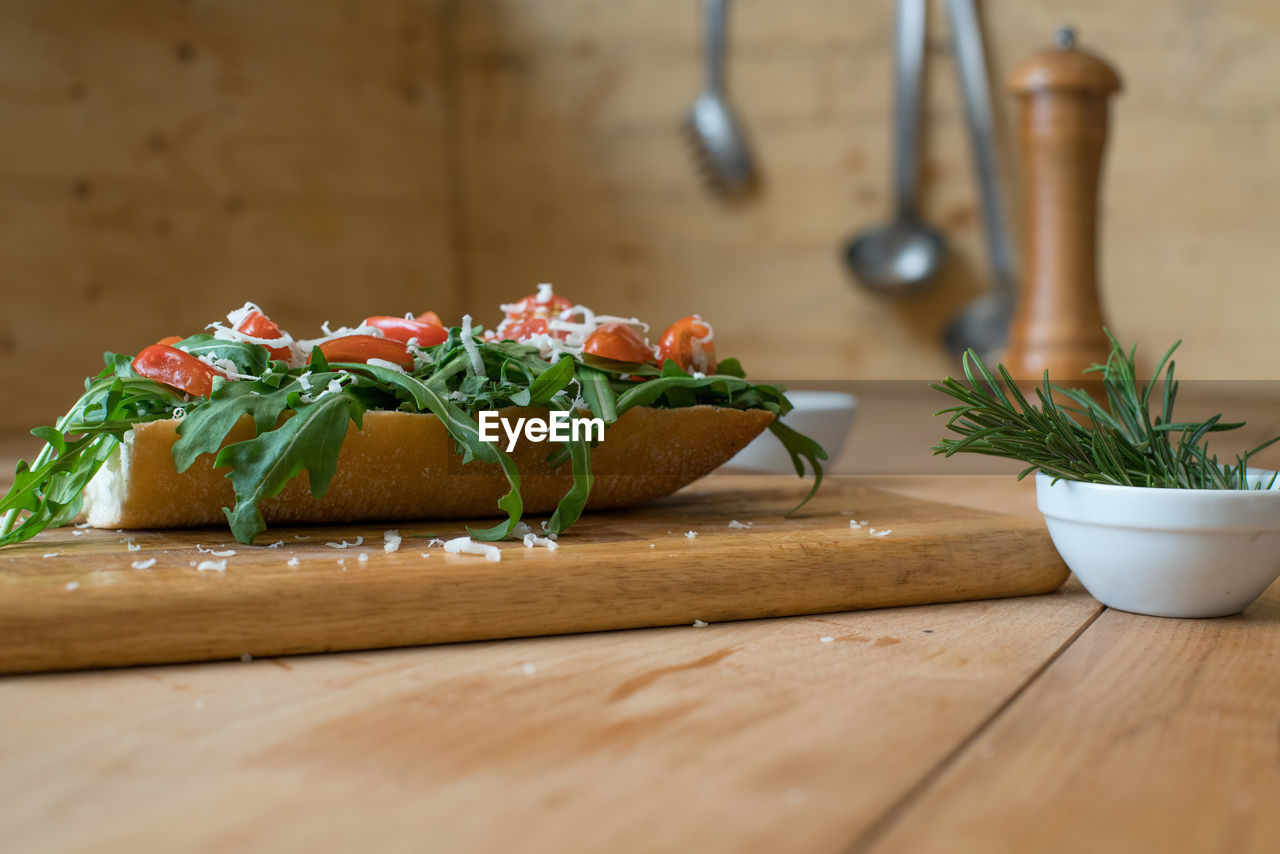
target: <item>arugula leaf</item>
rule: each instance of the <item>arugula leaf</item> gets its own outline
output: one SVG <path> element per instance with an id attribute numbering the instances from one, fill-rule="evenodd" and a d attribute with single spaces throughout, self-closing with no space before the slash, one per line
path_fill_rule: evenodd
<path id="1" fill-rule="evenodd" d="M 576 362 L 572 356 L 564 356 L 551 368 L 543 372 L 529 385 L 527 399 L 519 405 L 541 406 L 547 403 L 564 389 L 574 378 Z"/>
<path id="2" fill-rule="evenodd" d="M 618 417 L 616 405 L 617 397 L 605 372 L 583 365 L 578 368 L 578 378 L 580 382 L 583 400 L 594 416 L 603 419 L 607 425 L 616 421 Z"/>
<path id="3" fill-rule="evenodd" d="M 0 546 L 26 541 L 47 527 L 67 524 L 80 513 L 83 491 L 134 423 L 168 417 L 184 400 L 180 393 L 157 382 L 136 376 L 122 358 L 109 353 L 103 355 L 108 367 L 86 383 L 86 392 L 56 426 L 35 428 L 31 433 L 47 442 L 33 462 L 19 461 L 12 486 L 0 502 Z"/>
<path id="4" fill-rule="evenodd" d="M 268 367 L 271 361 L 270 353 L 265 347 L 248 342 L 219 339 L 210 334 L 200 333 L 188 337 L 178 342 L 174 346 L 187 352 L 194 356 L 208 356 L 214 359 L 227 359 L 233 363 L 239 373 L 256 376 L 262 374 Z"/>
<path id="5" fill-rule="evenodd" d="M 581 435 L 576 438 L 571 438 L 567 444 L 568 452 L 571 458 L 573 482 L 568 492 L 561 498 L 548 524 L 548 531 L 557 535 L 561 534 L 576 522 L 585 508 L 594 480 L 590 462 L 591 446 L 585 435 Z M 571 402 L 564 396 L 560 396 L 556 402 L 564 409 L 571 409 Z"/>
<path id="6" fill-rule="evenodd" d="M 298 387 L 297 382 L 264 392 L 259 388 L 263 383 L 237 382 L 226 382 L 216 385 L 209 402 L 194 409 L 176 428 L 179 437 L 171 452 L 178 472 L 185 472 L 200 455 L 217 452 L 231 431 L 243 416 L 249 416 L 254 422 L 255 436 L 273 429 L 280 417 L 288 407 L 290 394 L 296 392 Z"/>
<path id="7" fill-rule="evenodd" d="M 259 507 L 261 501 L 279 494 L 287 482 L 304 470 L 308 472 L 311 495 L 317 499 L 322 498 L 336 470 L 339 452 L 347 433 L 349 420 L 361 427 L 363 407 L 355 398 L 343 392 L 326 394 L 312 403 L 296 403 L 295 414 L 278 427 L 248 440 L 228 445 L 219 452 L 215 460 L 215 468 L 230 467 L 228 475 L 236 494 L 235 507 L 224 509 L 233 534 L 239 542 L 248 544 L 267 527 Z"/>
<path id="8" fill-rule="evenodd" d="M 819 460 L 828 460 L 828 454 L 816 441 L 802 434 L 775 418 L 768 428 L 788 452 L 799 477 L 803 478 L 805 473 L 802 460 L 808 462 L 814 474 L 814 485 L 797 506 L 785 515 L 790 518 L 814 497 L 823 481 L 823 470 Z"/>

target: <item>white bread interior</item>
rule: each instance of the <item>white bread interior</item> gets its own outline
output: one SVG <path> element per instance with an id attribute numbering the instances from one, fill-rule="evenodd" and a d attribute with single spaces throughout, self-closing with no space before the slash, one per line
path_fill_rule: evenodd
<path id="1" fill-rule="evenodd" d="M 267 523 L 288 523 L 480 517 L 500 514 L 496 501 L 509 487 L 498 467 L 474 462 L 464 466 L 447 431 L 434 415 L 399 412 L 365 413 L 362 431 L 350 426 L 339 457 L 338 469 L 323 499 L 312 499 L 306 472 L 289 482 L 280 494 L 260 506 Z M 605 431 L 604 440 L 592 452 L 593 485 L 587 509 L 616 508 L 644 503 L 671 493 L 716 469 L 765 429 L 775 416 L 766 411 L 699 406 L 674 409 L 632 408 Z M 159 528 L 226 524 L 222 508 L 233 506 L 234 494 L 225 469 L 213 470 L 211 454 L 200 457 L 186 473 L 178 474 L 171 457 L 178 421 L 169 420 L 137 425 L 85 490 L 84 516 L 92 527 Z M 521 472 L 525 513 L 549 514 L 572 483 L 568 462 L 554 471 L 544 462 L 553 445 L 521 441 L 512 454 Z M 253 437 L 247 416 L 232 430 L 228 443 Z M 546 410 L 511 408 L 501 411 L 502 417 L 546 416 Z"/>

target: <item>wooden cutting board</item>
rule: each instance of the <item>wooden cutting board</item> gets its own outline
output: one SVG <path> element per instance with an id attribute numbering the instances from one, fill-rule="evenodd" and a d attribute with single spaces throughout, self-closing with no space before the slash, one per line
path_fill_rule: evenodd
<path id="1" fill-rule="evenodd" d="M 159 531 L 54 530 L 0 552 L 0 673 L 284 655 L 724 621 L 1037 594 L 1054 591 L 1068 575 L 1041 522 L 868 490 L 833 477 L 797 518 L 783 518 L 803 490 L 796 478 L 713 476 L 647 508 L 586 515 L 554 551 L 503 542 L 501 561 L 446 553 L 429 538 L 459 536 L 464 528 L 456 521 L 272 529 L 252 548 L 234 543 L 226 529 Z M 394 526 L 403 538 L 398 551 L 384 550 L 384 532 Z M 225 571 L 197 569 L 200 561 L 224 561 Z M 235 550 L 221 557 L 199 549 Z"/>

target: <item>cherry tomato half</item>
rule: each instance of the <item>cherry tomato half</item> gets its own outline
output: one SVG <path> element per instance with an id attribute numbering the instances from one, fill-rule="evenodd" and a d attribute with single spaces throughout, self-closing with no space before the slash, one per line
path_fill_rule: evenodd
<path id="1" fill-rule="evenodd" d="M 558 315 L 563 311 L 572 307 L 573 303 L 566 298 L 553 293 L 546 302 L 540 302 L 536 294 L 522 298 L 508 309 L 506 316 L 511 319 L 527 317 L 538 317 L 547 318 Z"/>
<path id="2" fill-rule="evenodd" d="M 160 343 L 145 347 L 131 363 L 135 373 L 165 384 L 194 396 L 208 397 L 212 390 L 213 377 L 223 375 L 214 368 L 191 355 L 166 344 Z"/>
<path id="3" fill-rule="evenodd" d="M 284 337 L 278 326 L 259 310 L 253 310 L 241 320 L 235 330 L 260 339 L 279 339 Z M 288 347 L 266 346 L 272 358 L 286 361 L 292 356 Z"/>
<path id="4" fill-rule="evenodd" d="M 418 315 L 415 319 L 420 322 L 435 325 L 443 328 L 444 325 L 439 316 L 433 311 L 427 311 Z"/>
<path id="5" fill-rule="evenodd" d="M 549 332 L 548 321 L 559 316 L 562 311 L 572 308 L 573 303 L 565 297 L 553 294 L 543 303 L 536 294 L 522 298 L 508 307 L 504 320 L 495 331 L 495 338 L 523 341 L 540 334 L 553 334 L 562 340 L 568 337 L 568 331 L 558 330 L 553 333 Z"/>
<path id="6" fill-rule="evenodd" d="M 161 339 L 157 342 L 158 344 L 172 346 L 183 340 L 181 336 L 167 336 Z"/>
<path id="7" fill-rule="evenodd" d="M 711 328 L 695 315 L 674 322 L 663 334 L 659 343 L 659 364 L 671 359 L 685 372 L 713 373 L 716 366 L 716 358 L 713 344 L 710 340 Z"/>
<path id="8" fill-rule="evenodd" d="M 333 339 L 318 345 L 327 362 L 356 362 L 365 363 L 374 358 L 394 363 L 410 371 L 414 366 L 413 358 L 403 343 L 389 338 L 384 338 L 367 335 L 350 335 Z"/>
<path id="9" fill-rule="evenodd" d="M 444 342 L 448 337 L 448 333 L 441 325 L 403 317 L 385 316 L 366 317 L 363 325 L 372 326 L 381 330 L 386 338 L 406 343 L 412 338 L 417 338 L 419 347 L 429 347 Z"/>
<path id="10" fill-rule="evenodd" d="M 583 345 L 583 352 L 603 358 L 624 362 L 648 363 L 653 361 L 653 352 L 647 347 L 639 334 L 630 325 L 620 322 L 604 323 L 589 335 Z"/>
<path id="11" fill-rule="evenodd" d="M 494 337 L 496 339 L 513 340 L 523 342 L 535 336 L 548 333 L 547 319 L 535 317 L 528 318 L 512 319 L 505 320 L 496 331 Z M 560 333 L 562 340 L 567 333 Z"/>

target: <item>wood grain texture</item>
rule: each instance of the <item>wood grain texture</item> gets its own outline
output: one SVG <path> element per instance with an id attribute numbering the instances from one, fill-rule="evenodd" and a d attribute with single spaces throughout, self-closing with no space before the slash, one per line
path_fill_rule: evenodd
<path id="1" fill-rule="evenodd" d="M 1273 852 L 1280 841 L 1280 764 L 1277 760 L 1277 731 L 1280 721 L 1280 584 L 1239 616 L 1209 620 L 1160 619 L 1107 610 L 932 786 L 899 815 L 883 839 L 860 850 L 882 854 L 926 852 L 1118 851 Z"/>
<path id="2" fill-rule="evenodd" d="M 208 4 L 121 0 L 87 10 L 78 3 L 21 0 L 0 10 L 0 127 L 0 278 L 3 282 L 0 357 L 42 369 L 0 373 L 0 398 L 6 401 L 0 424 L 28 428 L 65 412 L 81 388 L 79 380 L 100 370 L 102 351 L 133 352 L 163 336 L 197 331 L 247 300 L 256 301 L 285 326 L 311 334 L 324 320 L 351 324 L 370 314 L 435 309 L 451 317 L 456 311 L 442 58 L 441 3 L 436 0 L 396 0 L 363 9 L 338 0 L 262 4 L 248 0 Z"/>
<path id="3" fill-rule="evenodd" d="M 0 357 L 42 369 L 0 374 L 0 426 L 28 428 L 63 413 L 104 349 L 133 350 L 168 332 L 194 330 L 245 298 L 255 298 L 297 330 L 380 311 L 426 308 L 493 319 L 497 303 L 548 279 L 589 303 L 663 323 L 696 309 L 715 321 L 721 351 L 774 378 L 935 378 L 956 367 L 940 348 L 940 330 L 987 281 L 977 199 L 944 16 L 935 2 L 928 71 L 923 213 L 944 228 L 955 255 L 936 290 L 892 302 L 853 288 L 836 255 L 842 239 L 888 213 L 891 6 L 881 0 L 743 0 L 734 6 L 730 84 L 764 169 L 765 191 L 754 205 L 725 209 L 702 189 L 677 124 L 699 81 L 696 10 L 684 0 L 472 0 L 397 0 L 358 11 L 343 0 L 199 3 L 114 0 L 87 13 L 75 0 L 18 0 L 0 8 L 0 121 L 7 131 L 0 139 Z M 1070 5 L 1071 24 L 1125 73 L 1127 92 L 1117 103 L 1102 213 L 1100 259 L 1104 311 L 1119 336 L 1158 352 L 1180 337 L 1183 376 L 1208 379 L 1280 377 L 1271 317 L 1275 226 L 1280 220 L 1280 103 L 1275 92 L 1280 21 L 1272 4 L 1252 0 L 1171 0 L 1156 19 L 1135 4 L 1080 0 Z M 991 0 L 981 3 L 994 81 L 1066 22 L 1060 5 Z M 1014 111 L 997 97 L 998 120 L 1010 130 Z"/>
<path id="4" fill-rule="evenodd" d="M 132 533 L 54 531 L 0 554 L 0 671 L 10 672 L 360 649 L 743 619 L 1046 593 L 1059 587 L 1068 575 L 1040 522 L 865 490 L 833 480 L 798 518 L 782 518 L 803 493 L 789 478 L 714 477 L 650 507 L 585 516 L 555 552 L 505 543 L 500 563 L 430 549 L 413 535 L 428 531 L 448 537 L 463 534 L 460 524 L 401 525 L 404 543 L 395 554 L 381 550 L 382 526 L 272 530 L 281 547 L 246 547 L 229 544 L 225 531 Z M 216 559 L 193 547 L 235 548 L 223 572 L 197 570 L 197 561 Z M 324 543 L 365 537 L 364 546 L 335 550 Z M 755 524 L 748 531 L 728 528 L 734 519 Z M 156 558 L 155 566 L 134 570 L 131 562 Z M 851 528 L 850 519 L 869 521 L 868 528 Z M 872 537 L 871 528 L 893 532 Z"/>
<path id="5" fill-rule="evenodd" d="M 34 854 L 155 850 L 266 852 L 363 849 L 384 852 L 469 852 L 641 852 L 691 850 L 729 854 L 838 851 L 992 715 L 1099 607 L 1078 593 L 1042 597 L 741 623 L 299 658 L 0 679 L 1 828 L 8 847 Z"/>

